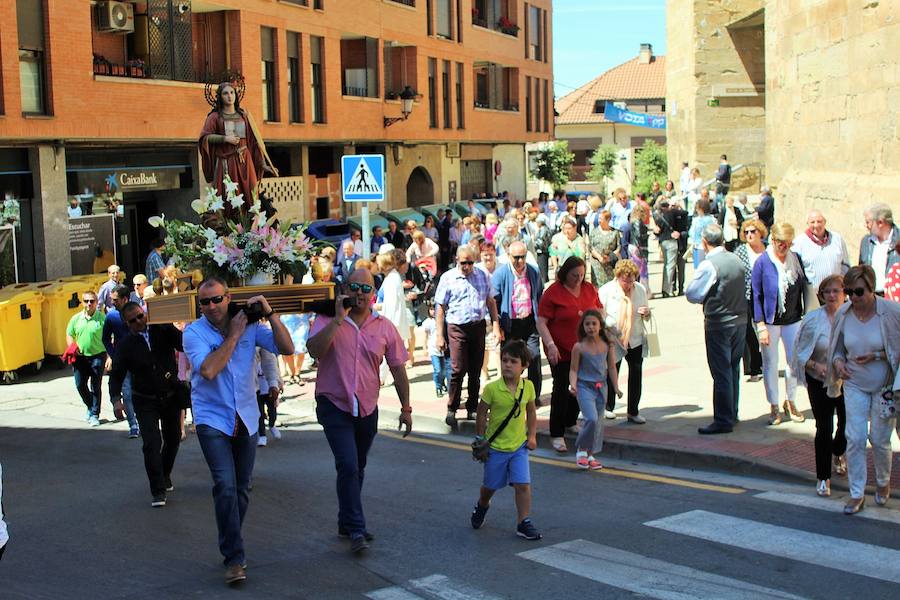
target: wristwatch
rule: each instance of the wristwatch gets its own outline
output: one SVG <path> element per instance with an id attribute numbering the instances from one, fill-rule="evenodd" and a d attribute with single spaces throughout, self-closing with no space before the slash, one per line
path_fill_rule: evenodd
<path id="1" fill-rule="evenodd" d="M 263 318 L 268 319 L 277 312 L 273 309 L 272 308 L 269 312 L 263 315 Z"/>

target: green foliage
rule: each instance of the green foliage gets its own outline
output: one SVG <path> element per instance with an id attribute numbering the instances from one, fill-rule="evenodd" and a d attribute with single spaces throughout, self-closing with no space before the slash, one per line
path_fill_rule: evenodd
<path id="1" fill-rule="evenodd" d="M 569 151 L 567 141 L 558 141 L 537 152 L 536 165 L 532 174 L 538 178 L 547 181 L 556 189 L 563 188 L 569 179 L 569 170 L 574 160 L 574 154 Z"/>
<path id="2" fill-rule="evenodd" d="M 635 181 L 633 187 L 633 193 L 649 193 L 654 182 L 658 182 L 663 186 L 667 177 L 667 156 L 666 147 L 658 145 L 652 140 L 646 140 L 642 148 L 636 154 L 635 163 Z"/>
<path id="3" fill-rule="evenodd" d="M 618 149 L 615 145 L 607 144 L 598 146 L 590 159 L 591 167 L 587 174 L 587 178 L 592 181 L 603 182 L 606 186 L 608 178 L 613 177 L 615 166 L 618 161 Z"/>

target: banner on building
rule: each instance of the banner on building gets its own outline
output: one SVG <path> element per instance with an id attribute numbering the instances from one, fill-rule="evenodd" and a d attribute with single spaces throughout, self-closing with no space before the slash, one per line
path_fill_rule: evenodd
<path id="1" fill-rule="evenodd" d="M 104 273 L 108 267 L 116 262 L 115 233 L 115 214 L 102 214 L 70 218 L 68 222 L 69 226 L 69 239 L 72 271 L 73 275 Z"/>
<path id="2" fill-rule="evenodd" d="M 15 228 L 10 225 L 0 226 L 0 287 L 18 283 L 17 256 L 16 251 Z"/>
<path id="3" fill-rule="evenodd" d="M 637 126 L 658 129 L 666 129 L 666 116 L 656 116 L 643 113 L 634 112 L 616 107 L 612 102 L 607 101 L 605 105 L 604 116 L 608 121 L 625 123 Z"/>

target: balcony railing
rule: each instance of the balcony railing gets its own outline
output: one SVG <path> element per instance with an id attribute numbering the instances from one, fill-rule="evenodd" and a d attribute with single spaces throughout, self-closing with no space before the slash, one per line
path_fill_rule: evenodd
<path id="1" fill-rule="evenodd" d="M 492 106 L 490 103 L 476 100 L 474 103 L 475 108 L 503 111 L 514 112 L 519 112 L 519 107 L 518 103 L 506 103 L 494 105 Z"/>
<path id="2" fill-rule="evenodd" d="M 93 73 L 97 75 L 126 78 L 149 79 L 164 81 L 178 81 L 194 83 L 218 82 L 228 80 L 234 74 L 192 71 L 189 78 L 155 77 L 148 65 L 139 60 L 133 60 L 123 64 L 112 63 L 108 61 L 95 59 L 93 65 Z"/>
<path id="3" fill-rule="evenodd" d="M 368 97 L 368 90 L 365 88 L 350 86 L 343 86 L 343 96 L 364 97 Z"/>

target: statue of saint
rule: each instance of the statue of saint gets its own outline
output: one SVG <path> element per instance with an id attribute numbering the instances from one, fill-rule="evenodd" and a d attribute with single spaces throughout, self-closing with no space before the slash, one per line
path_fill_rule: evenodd
<path id="1" fill-rule="evenodd" d="M 227 198 L 223 181 L 225 173 L 238 185 L 237 194 L 243 194 L 244 204 L 241 211 L 246 211 L 252 204 L 258 183 L 265 172 L 279 175 L 269 157 L 260 133 L 248 111 L 239 107 L 243 89 L 241 83 L 223 82 L 216 87 L 214 101 L 207 91 L 207 99 L 213 107 L 207 116 L 199 140 L 199 147 L 203 173 L 206 180 L 223 198 Z M 225 214 L 230 219 L 237 218 L 237 210 L 225 202 Z"/>

